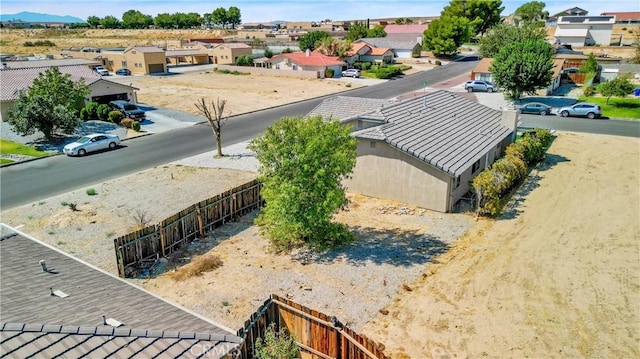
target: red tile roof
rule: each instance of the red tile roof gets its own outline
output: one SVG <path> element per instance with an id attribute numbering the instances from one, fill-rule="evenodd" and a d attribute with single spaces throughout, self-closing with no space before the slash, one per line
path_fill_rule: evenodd
<path id="1" fill-rule="evenodd" d="M 342 65 L 345 63 L 337 57 L 333 56 L 327 56 L 319 52 L 315 51 L 311 51 L 307 57 L 306 52 L 299 52 L 287 53 L 281 54 L 273 58 L 284 57 L 297 64 L 303 66 L 329 66 Z"/>
<path id="2" fill-rule="evenodd" d="M 603 16 L 614 16 L 616 17 L 616 21 L 619 21 L 640 20 L 640 12 L 604 12 L 600 14 Z"/>

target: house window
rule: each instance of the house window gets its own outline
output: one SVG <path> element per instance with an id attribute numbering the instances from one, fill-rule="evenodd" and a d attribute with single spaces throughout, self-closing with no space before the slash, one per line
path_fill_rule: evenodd
<path id="1" fill-rule="evenodd" d="M 297 70 L 298 68 L 296 64 L 293 64 L 292 68 L 294 69 L 292 70 Z"/>
<path id="2" fill-rule="evenodd" d="M 376 142 L 374 141 L 370 141 L 370 148 L 375 148 L 376 146 Z"/>
<path id="3" fill-rule="evenodd" d="M 108 61 L 110 66 L 113 66 L 114 62 L 113 60 L 110 60 Z"/>
<path id="4" fill-rule="evenodd" d="M 136 54 L 136 51 L 134 50 L 133 49 L 132 54 Z"/>
<path id="5" fill-rule="evenodd" d="M 121 61 L 121 66 L 124 68 L 128 67 L 127 66 L 127 62 L 125 61 Z"/>
<path id="6" fill-rule="evenodd" d="M 479 170 L 480 166 L 481 159 L 480 161 L 480 159 L 474 163 L 472 167 L 472 174 L 477 172 Z"/>
<path id="7" fill-rule="evenodd" d="M 461 180 L 461 176 L 457 176 L 455 179 L 454 189 L 456 189 L 460 186 Z"/>

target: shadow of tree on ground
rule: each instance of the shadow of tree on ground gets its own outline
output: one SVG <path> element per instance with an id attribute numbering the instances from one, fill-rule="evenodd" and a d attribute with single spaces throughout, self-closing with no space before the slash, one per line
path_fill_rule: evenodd
<path id="1" fill-rule="evenodd" d="M 390 230 L 356 226 L 350 228 L 357 238 L 353 243 L 341 247 L 320 252 L 305 248 L 294 251 L 291 255 L 293 260 L 306 264 L 330 264 L 335 261 L 345 260 L 350 264 L 356 266 L 364 265 L 369 262 L 377 264 L 391 264 L 397 266 L 409 266 L 417 264 L 424 264 L 430 261 L 433 257 L 445 252 L 449 248 L 448 244 L 429 234 L 420 233 L 416 231 L 399 229 Z"/>

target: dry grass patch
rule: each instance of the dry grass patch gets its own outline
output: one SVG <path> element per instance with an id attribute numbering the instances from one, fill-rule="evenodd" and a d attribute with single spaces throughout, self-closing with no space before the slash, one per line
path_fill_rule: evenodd
<path id="1" fill-rule="evenodd" d="M 166 274 L 175 281 L 182 281 L 192 277 L 199 276 L 206 272 L 212 271 L 222 266 L 223 262 L 218 256 L 210 254 L 203 254 L 205 255 L 195 256 L 190 263 L 183 266 L 176 271 Z"/>

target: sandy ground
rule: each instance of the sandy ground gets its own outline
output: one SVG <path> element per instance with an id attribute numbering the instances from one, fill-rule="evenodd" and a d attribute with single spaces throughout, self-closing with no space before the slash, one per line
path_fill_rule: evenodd
<path id="1" fill-rule="evenodd" d="M 578 358 L 640 358 L 640 197 L 639 193 L 640 145 L 639 139 L 582 134 L 562 133 L 551 146 L 548 166 L 533 174 L 532 180 L 521 192 L 521 198 L 505 218 L 482 225 L 457 242 L 452 249 L 427 268 L 424 277 L 413 285 L 414 291 L 397 296 L 388 305 L 389 315 L 380 314 L 365 326 L 364 334 L 384 343 L 394 358 Z"/>

